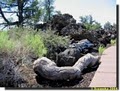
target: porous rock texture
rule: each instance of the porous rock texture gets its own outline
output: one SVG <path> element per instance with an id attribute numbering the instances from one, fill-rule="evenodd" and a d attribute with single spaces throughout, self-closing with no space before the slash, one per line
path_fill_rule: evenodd
<path id="1" fill-rule="evenodd" d="M 84 55 L 81 54 L 86 50 L 89 51 L 89 49 L 93 48 L 94 44 L 89 41 L 90 40 L 84 39 L 80 41 L 79 41 L 76 43 L 74 43 L 70 44 L 68 48 L 64 51 L 58 54 L 58 58 L 56 62 L 57 66 L 70 66 L 74 65 L 77 60 Z"/>
<path id="2" fill-rule="evenodd" d="M 77 78 L 81 78 L 81 74 L 82 70 L 89 66 L 91 67 L 95 65 L 98 61 L 99 56 L 98 58 L 98 56 L 94 56 L 88 53 L 89 54 L 87 54 L 79 59 L 73 66 L 59 67 L 56 65 L 56 63 L 45 57 L 40 58 L 35 61 L 33 65 L 34 70 L 37 75 L 39 76 L 39 75 L 45 78 L 52 80 L 71 80 Z"/>

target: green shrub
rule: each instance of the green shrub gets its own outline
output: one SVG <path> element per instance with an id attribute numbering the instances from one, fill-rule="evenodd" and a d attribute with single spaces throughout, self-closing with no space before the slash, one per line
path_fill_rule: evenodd
<path id="1" fill-rule="evenodd" d="M 36 35 L 29 33 L 28 34 L 24 36 L 24 42 L 27 48 L 28 48 L 36 54 L 36 55 L 41 56 L 42 56 L 47 53 L 47 49 L 45 48 L 44 43 L 41 37 L 39 36 L 41 35 L 35 34 Z"/>
<path id="2" fill-rule="evenodd" d="M 33 33 L 36 32 L 32 29 L 26 28 L 19 28 L 15 27 L 15 28 L 9 30 L 8 33 L 9 37 L 14 40 L 18 40 L 21 41 L 21 37 L 22 38 L 29 33 L 35 34 Z"/>
<path id="3" fill-rule="evenodd" d="M 8 33 L 5 31 L 1 31 L 0 34 L 0 51 L 3 52 L 12 52 L 15 47 L 15 43 L 10 39 L 9 38 Z"/>
<path id="4" fill-rule="evenodd" d="M 59 46 L 66 46 L 67 48 L 69 41 L 70 40 L 66 37 L 60 36 L 54 34 L 53 31 L 49 30 L 48 31 L 40 33 L 40 34 L 42 37 L 46 45 Z"/>
<path id="5" fill-rule="evenodd" d="M 39 34 L 36 34 L 36 31 L 30 28 L 15 28 L 8 31 L 9 36 L 12 40 L 17 41 L 17 45 L 16 43 L 17 49 L 19 49 L 19 54 L 25 54 L 22 56 L 26 55 L 30 55 L 28 54 L 33 53 L 31 55 L 39 56 L 40 57 L 47 53 L 47 50 L 44 45 L 44 41 L 43 40 Z"/>
<path id="6" fill-rule="evenodd" d="M 100 55 L 101 54 L 102 54 L 105 49 L 105 47 L 101 45 L 100 45 L 98 49 Z"/>
<path id="7" fill-rule="evenodd" d="M 17 60 L 21 60 L 25 62 L 28 60 L 29 63 L 29 61 L 31 56 L 36 57 L 34 58 L 39 57 L 44 56 L 44 55 L 52 59 L 53 58 L 54 58 L 56 54 L 56 50 L 60 49 L 59 48 L 59 47 L 63 47 L 63 49 L 68 47 L 69 43 L 69 39 L 68 37 L 64 37 L 60 36 L 54 34 L 54 32 L 49 30 L 45 31 L 46 32 L 40 31 L 38 32 L 32 29 L 28 28 L 16 28 L 9 30 L 6 32 L 1 32 L 0 37 L 0 50 L 3 50 L 7 52 L 6 50 L 10 51 L 12 50 L 11 56 L 12 54 L 16 59 Z"/>
<path id="8" fill-rule="evenodd" d="M 111 39 L 110 43 L 112 44 L 110 45 L 115 45 L 116 43 L 116 38 L 115 40 Z"/>
<path id="9" fill-rule="evenodd" d="M 48 30 L 44 32 L 43 31 L 39 31 L 39 33 L 42 38 L 47 49 L 47 57 L 52 58 L 50 59 L 55 59 L 56 53 L 57 53 L 56 50 L 62 51 L 58 49 L 60 48 L 59 47 L 67 48 L 69 44 L 69 39 L 70 38 L 66 37 L 55 35 L 53 31 L 49 30 Z"/>

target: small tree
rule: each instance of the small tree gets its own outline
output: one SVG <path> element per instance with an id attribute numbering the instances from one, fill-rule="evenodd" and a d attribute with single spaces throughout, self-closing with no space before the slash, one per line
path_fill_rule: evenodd
<path id="1" fill-rule="evenodd" d="M 97 22 L 93 23 L 95 24 L 92 24 L 91 29 L 93 30 L 100 29 L 101 28 L 101 24 Z"/>
<path id="2" fill-rule="evenodd" d="M 43 6 L 44 4 L 44 20 L 42 21 L 46 22 L 49 22 L 51 20 L 54 10 L 54 5 L 53 7 L 54 0 L 44 0 L 43 4 L 44 2 Z"/>
<path id="3" fill-rule="evenodd" d="M 95 21 L 91 15 L 87 15 L 89 16 L 83 16 L 85 17 L 81 16 L 80 18 L 80 22 L 85 26 L 87 30 L 93 30 L 100 29 L 101 28 L 101 24 Z"/>
<path id="4" fill-rule="evenodd" d="M 107 30 L 111 30 L 112 26 L 110 22 L 109 21 L 104 24 L 104 29 Z"/>

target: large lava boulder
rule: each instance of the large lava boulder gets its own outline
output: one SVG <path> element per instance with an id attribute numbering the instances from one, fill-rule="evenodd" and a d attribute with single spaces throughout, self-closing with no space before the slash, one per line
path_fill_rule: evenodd
<path id="1" fill-rule="evenodd" d="M 74 64 L 79 58 L 83 56 L 82 52 L 86 49 L 90 49 L 95 45 L 93 44 L 89 41 L 90 40 L 84 39 L 78 42 L 79 43 L 74 43 L 68 46 L 70 47 L 63 52 L 59 53 L 57 63 L 58 66 L 70 66 L 74 65 Z"/>
<path id="2" fill-rule="evenodd" d="M 70 24 L 63 28 L 60 33 L 61 34 L 64 36 L 73 35 L 80 34 L 82 30 L 84 30 L 85 27 L 81 24 L 79 22 L 78 24 L 74 23 L 70 23 Z"/>
<path id="3" fill-rule="evenodd" d="M 45 30 L 51 28 L 52 30 L 56 30 L 56 32 L 54 32 L 60 34 L 60 32 L 63 28 L 72 23 L 76 23 L 76 21 L 73 17 L 72 15 L 66 14 L 60 14 L 58 15 L 53 15 L 53 19 L 52 17 L 51 21 L 47 22 L 42 24 L 43 23 L 39 24 L 35 24 L 34 26 L 34 30 L 35 29 L 39 30 L 37 29 Z"/>
<path id="4" fill-rule="evenodd" d="M 87 30 L 89 31 L 85 30 L 80 31 L 79 33 L 73 34 L 70 35 L 71 39 L 78 40 L 79 41 L 83 39 L 87 39 L 93 43 L 96 43 L 98 41 L 96 35 L 96 34 L 91 31 Z"/>
<path id="5" fill-rule="evenodd" d="M 40 58 L 36 60 L 35 61 L 33 65 L 34 72 L 39 76 L 50 80 L 59 81 L 57 80 L 61 81 L 59 80 L 63 81 L 67 81 L 81 78 L 82 72 L 85 68 L 90 67 L 94 67 L 98 64 L 96 63 L 99 63 L 99 56 L 94 56 L 88 53 L 89 54 L 87 54 L 79 59 L 73 66 L 65 67 L 58 67 L 56 64 L 56 63 L 49 59 L 45 57 Z"/>
<path id="6" fill-rule="evenodd" d="M 61 14 L 59 15 L 54 15 L 51 21 L 51 28 L 54 30 L 58 30 L 57 33 L 61 33 L 60 32 L 62 29 L 63 28 L 68 25 L 72 23 L 76 23 L 76 21 L 73 17 L 72 15 L 66 14 L 62 14 L 64 15 Z"/>
<path id="7" fill-rule="evenodd" d="M 58 66 L 72 66 L 82 55 L 81 56 L 81 51 L 79 49 L 73 48 L 69 48 L 67 49 L 63 52 L 62 52 L 58 55 L 58 59 L 56 63 L 57 63 Z"/>
<path id="8" fill-rule="evenodd" d="M 97 40 L 98 46 L 101 45 L 107 46 L 107 44 L 110 44 L 111 39 L 116 39 L 117 35 L 116 30 L 106 30 L 102 29 L 100 30 L 96 30 L 94 31 L 96 36 L 96 38 L 98 41 Z"/>

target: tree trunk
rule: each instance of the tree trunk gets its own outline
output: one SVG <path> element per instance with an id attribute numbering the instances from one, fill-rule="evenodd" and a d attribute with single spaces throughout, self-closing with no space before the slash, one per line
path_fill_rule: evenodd
<path id="1" fill-rule="evenodd" d="M 23 0 L 17 0 L 18 8 L 18 22 L 19 20 L 18 26 L 22 26 L 23 24 L 22 25 L 23 21 L 23 6 L 24 8 L 23 4 Z"/>
<path id="2" fill-rule="evenodd" d="M 14 25 L 18 24 L 18 21 L 14 22 L 10 22 L 5 16 L 3 12 L 1 6 L 0 9 L 0 13 L 2 17 L 6 23 L 5 24 L 6 26 L 10 25 Z"/>
<path id="3" fill-rule="evenodd" d="M 57 67 L 56 63 L 55 63 L 49 59 L 45 57 L 40 58 L 35 61 L 33 65 L 33 66 L 35 73 L 45 78 L 52 80 L 70 80 L 76 78 L 80 78 L 81 76 L 81 74 L 82 70 L 88 66 L 94 66 L 98 61 L 99 56 L 98 58 L 98 56 L 94 56 L 88 53 L 89 54 L 87 54 L 79 59 L 78 60 L 73 66 L 59 67 Z"/>
<path id="4" fill-rule="evenodd" d="M 48 0 L 48 18 L 49 22 L 51 19 L 50 14 L 51 16 L 50 7 L 50 0 Z"/>

